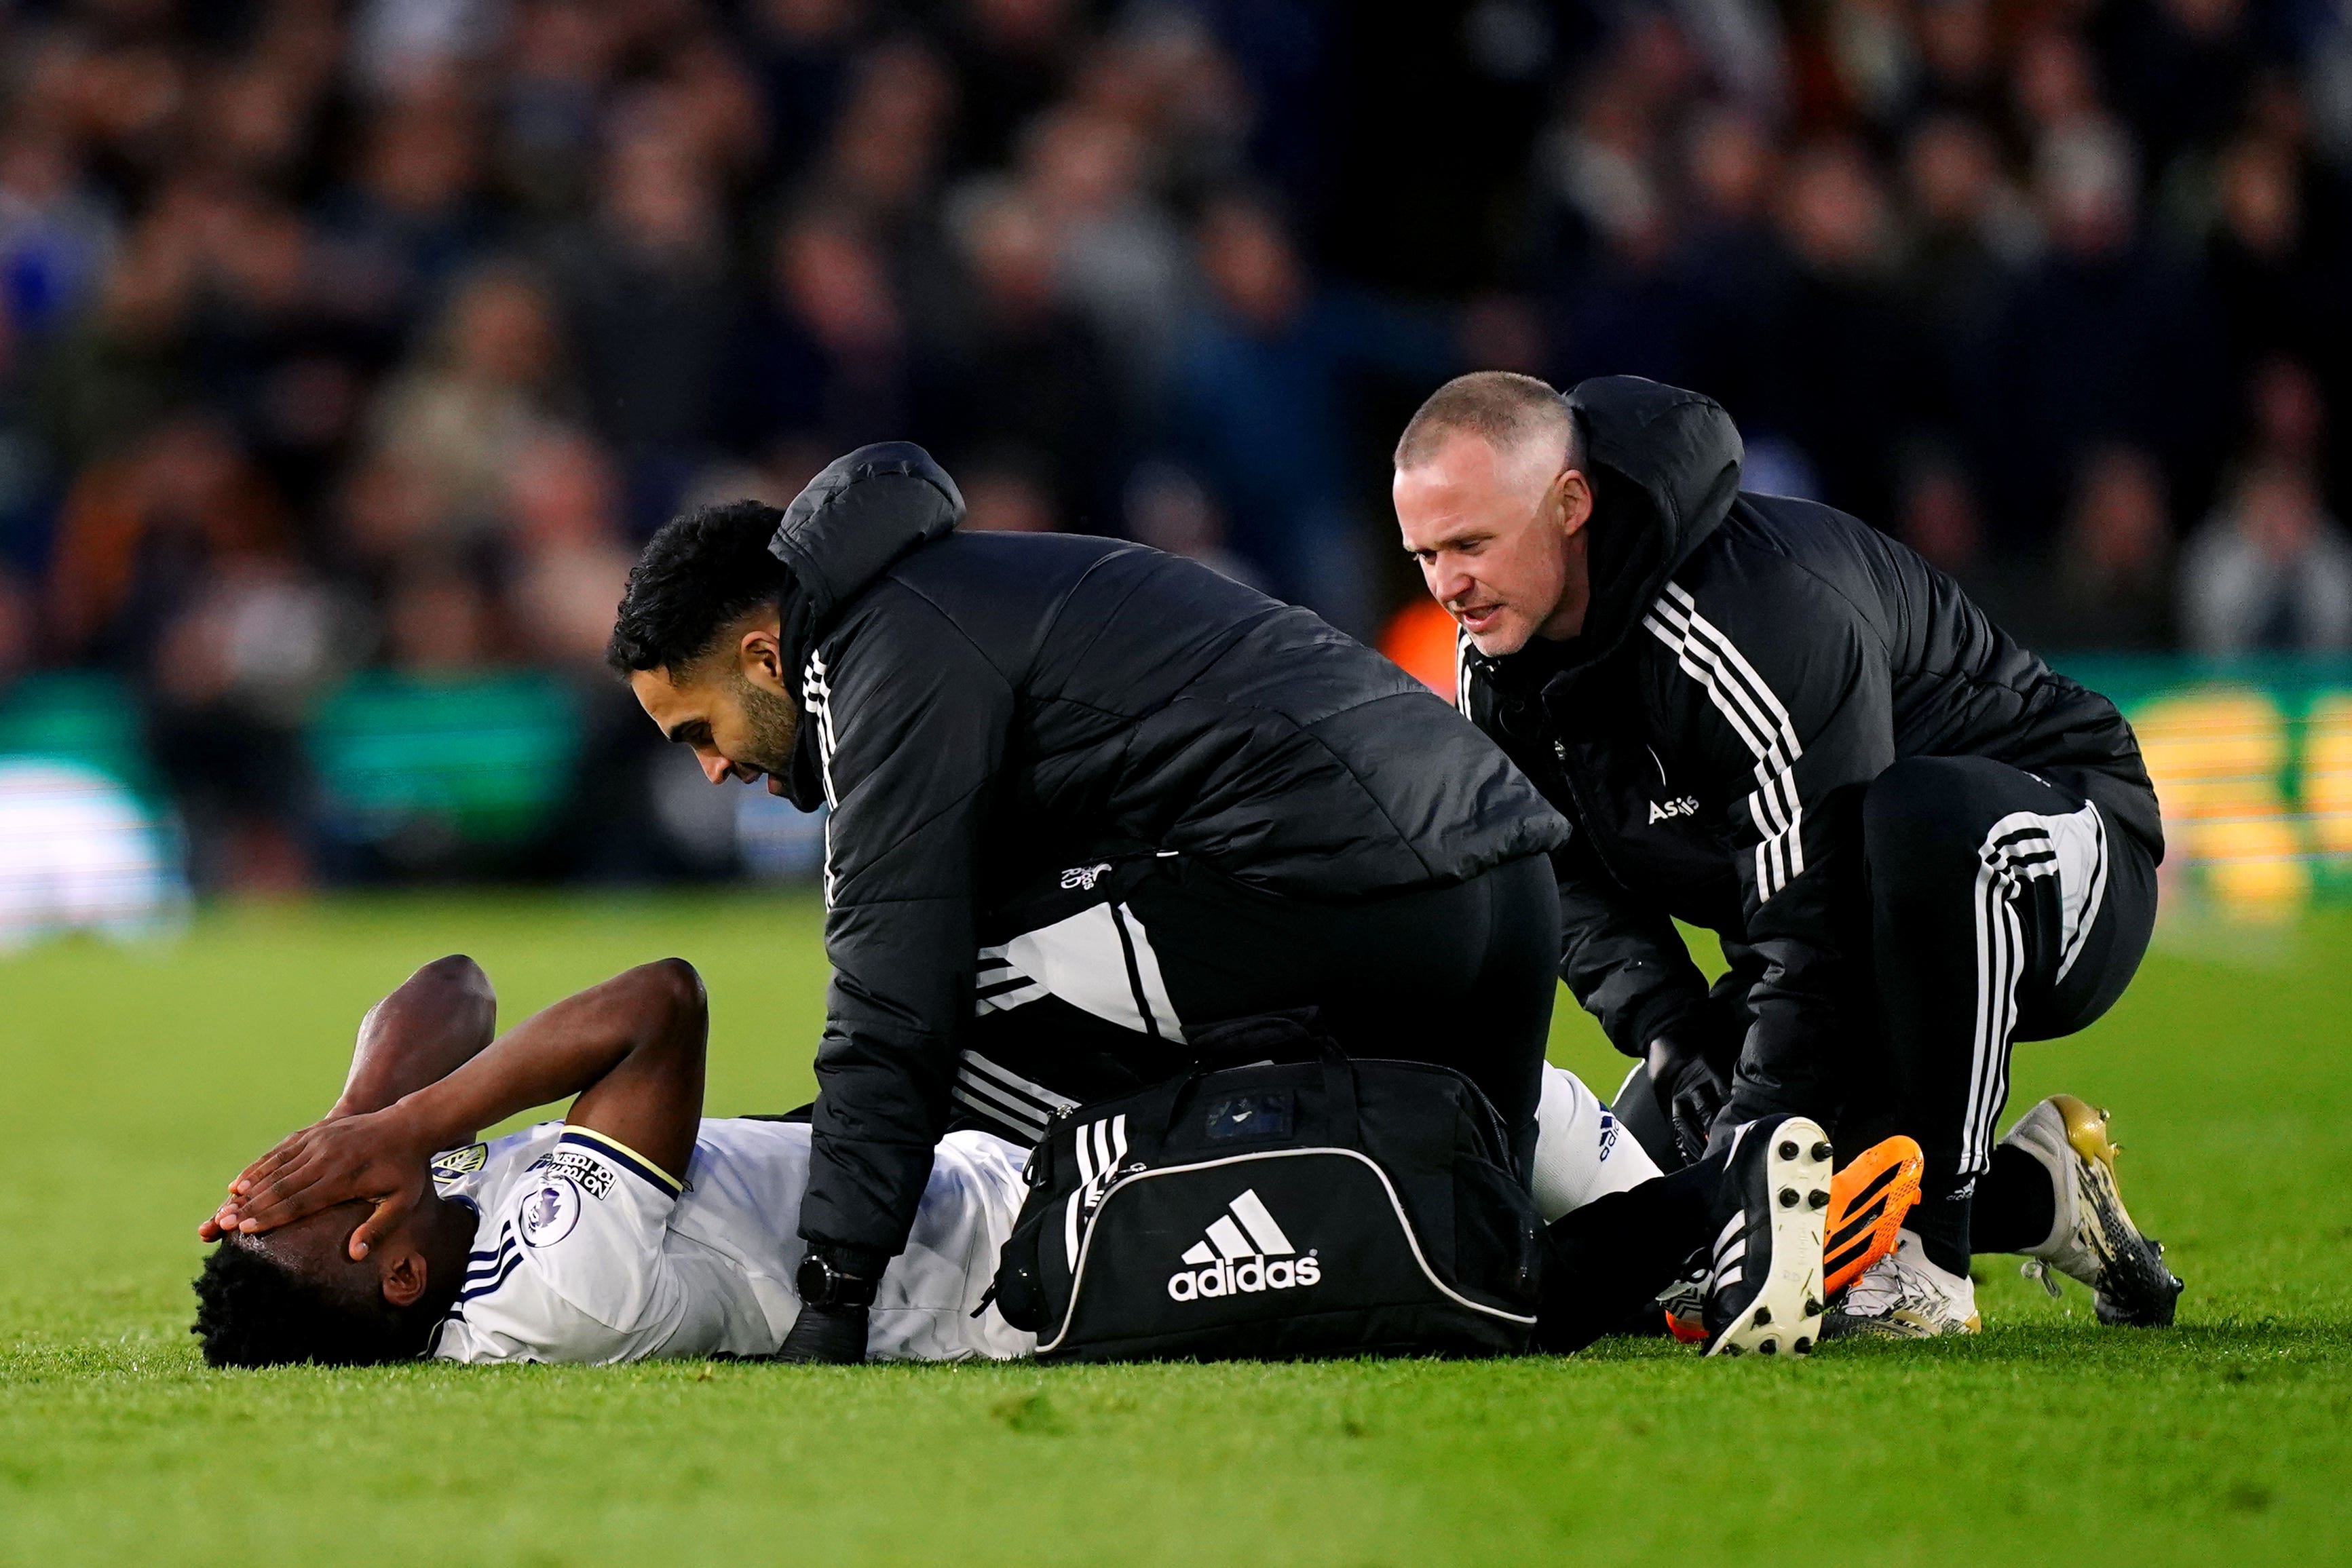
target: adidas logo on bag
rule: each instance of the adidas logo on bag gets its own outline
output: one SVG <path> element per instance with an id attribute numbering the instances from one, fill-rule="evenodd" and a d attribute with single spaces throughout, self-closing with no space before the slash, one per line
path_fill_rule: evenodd
<path id="1" fill-rule="evenodd" d="M 1184 1267 L 1171 1276 L 1167 1287 L 1171 1299 L 1179 1301 L 1316 1286 L 1320 1281 L 1320 1264 L 1313 1253 L 1301 1257 L 1253 1188 L 1246 1190 L 1230 1202 L 1229 1211 L 1208 1226 L 1204 1239 L 1181 1255 Z"/>

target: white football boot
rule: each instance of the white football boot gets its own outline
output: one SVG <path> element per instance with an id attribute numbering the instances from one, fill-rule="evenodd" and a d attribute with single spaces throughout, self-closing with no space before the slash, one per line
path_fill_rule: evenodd
<path id="1" fill-rule="evenodd" d="M 1709 1355 L 1807 1355 L 1821 1335 L 1825 1291 L 1822 1281 L 1824 1228 L 1832 1176 L 1832 1145 L 1818 1124 L 1801 1115 L 1748 1123 L 1736 1131 L 1719 1201 L 1726 1220 L 1714 1243 L 1703 1317 Z"/>
<path id="2" fill-rule="evenodd" d="M 1979 1333 L 1982 1323 L 1975 1303 L 1973 1281 L 1968 1276 L 1952 1274 L 1928 1260 L 1916 1232 L 1902 1229 L 1896 1249 L 1864 1270 L 1826 1318 L 1823 1332 L 1826 1338 L 1863 1336 L 1921 1338 Z"/>
<path id="3" fill-rule="evenodd" d="M 2092 1289 L 2098 1321 L 2111 1325 L 2161 1326 L 2171 1324 L 2183 1283 L 2164 1264 L 2161 1245 L 2140 1232 L 2123 1206 L 2114 1169 L 2118 1148 L 2110 1139 L 2107 1113 L 2072 1095 L 2059 1094 L 2043 1100 L 2017 1120 L 2001 1144 L 2029 1152 L 2051 1175 L 2055 1198 L 2055 1224 L 2048 1240 L 2027 1250 L 2026 1276 L 2040 1279 L 2053 1298 L 2060 1294 L 2053 1269 Z"/>

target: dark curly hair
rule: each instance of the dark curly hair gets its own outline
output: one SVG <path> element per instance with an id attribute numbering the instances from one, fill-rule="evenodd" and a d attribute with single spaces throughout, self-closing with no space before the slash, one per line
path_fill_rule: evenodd
<path id="1" fill-rule="evenodd" d="M 199 1306 L 194 1328 L 210 1366 L 251 1368 L 300 1363 L 363 1365 L 414 1359 L 426 1349 L 436 1316 L 431 1310 L 396 1309 L 377 1294 L 341 1290 L 299 1276 L 279 1261 L 240 1241 L 225 1240 L 208 1256 L 194 1285 Z"/>
<path id="2" fill-rule="evenodd" d="M 641 670 L 679 670 L 710 651 L 723 628 L 756 607 L 777 602 L 790 580 L 789 570 L 767 549 L 783 513 L 761 502 L 747 499 L 704 507 L 669 520 L 655 534 L 633 566 L 606 653 L 607 662 L 623 675 Z"/>

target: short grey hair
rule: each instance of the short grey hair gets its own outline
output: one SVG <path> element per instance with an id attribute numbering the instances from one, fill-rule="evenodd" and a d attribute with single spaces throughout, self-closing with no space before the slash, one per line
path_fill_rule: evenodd
<path id="1" fill-rule="evenodd" d="M 1397 444 L 1392 461 L 1401 469 L 1429 459 L 1448 436 L 1458 432 L 1476 434 L 1499 450 L 1531 437 L 1556 432 L 1562 447 L 1564 467 L 1584 467 L 1583 436 L 1573 412 L 1558 391 L 1540 379 L 1511 371 L 1481 371 L 1456 377 L 1433 392 L 1409 421 Z"/>

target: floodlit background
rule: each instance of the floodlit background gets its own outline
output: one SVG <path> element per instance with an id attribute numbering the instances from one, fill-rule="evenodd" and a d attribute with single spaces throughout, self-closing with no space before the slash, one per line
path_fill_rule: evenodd
<path id="1" fill-rule="evenodd" d="M 1445 375 L 1477 366 L 1657 376 L 1717 395 L 1747 433 L 1749 485 L 1850 507 L 1953 571 L 2000 622 L 2130 706 L 2174 818 L 2176 897 L 2270 917 L 2342 894 L 2352 849 L 2352 550 L 2338 523 L 2352 489 L 2352 6 L 2340 0 L 59 0 L 0 7 L 0 946 L 69 925 L 152 932 L 210 896 L 463 879 L 593 883 L 808 876 L 818 825 L 760 793 L 707 788 L 601 670 L 599 653 L 632 549 L 677 507 L 749 493 L 782 503 L 831 455 L 878 437 L 920 440 L 958 474 L 977 528 L 1085 528 L 1178 549 L 1314 608 L 1445 685 L 1451 639 L 1391 542 L 1385 455 L 1402 419 Z"/>

